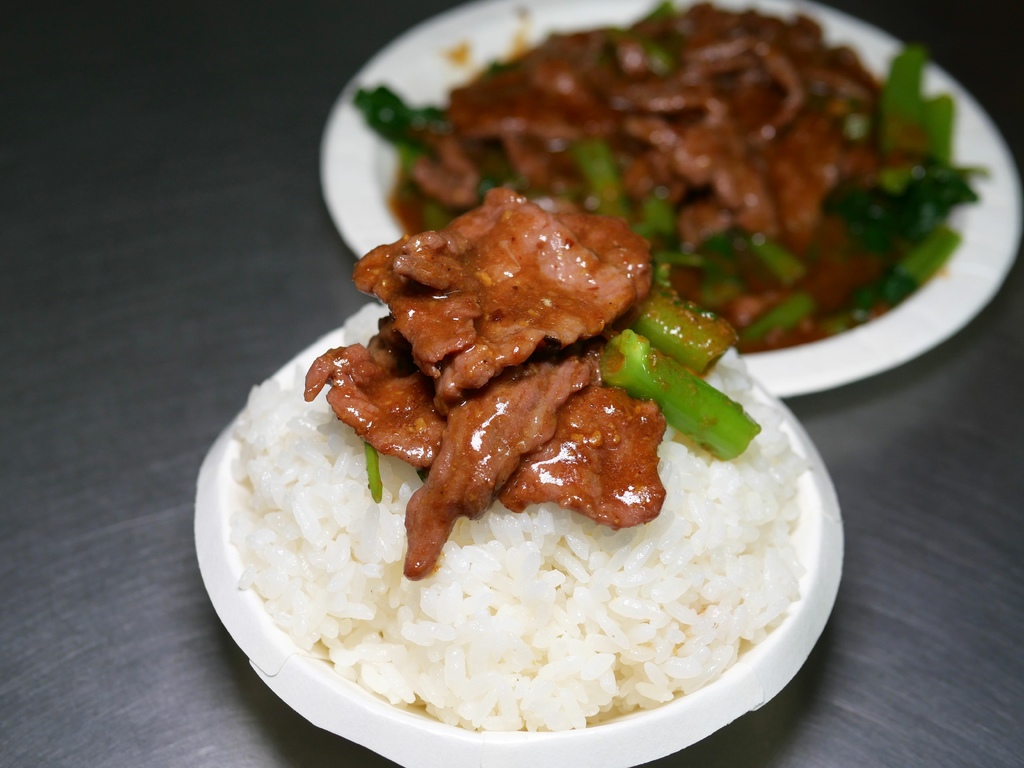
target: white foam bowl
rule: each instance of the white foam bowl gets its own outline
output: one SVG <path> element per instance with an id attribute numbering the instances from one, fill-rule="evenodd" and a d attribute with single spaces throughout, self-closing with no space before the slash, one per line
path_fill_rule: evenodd
<path id="1" fill-rule="evenodd" d="M 809 467 L 799 479 L 797 502 L 802 512 L 792 540 L 805 572 L 799 583 L 800 597 L 762 643 L 742 651 L 736 663 L 704 688 L 651 710 L 635 713 L 581 730 L 558 732 L 476 732 L 446 725 L 420 712 L 395 707 L 335 673 L 329 662 L 304 653 L 271 619 L 257 593 L 237 587 L 244 565 L 229 538 L 232 513 L 245 503 L 245 494 L 231 473 L 240 448 L 233 437 L 234 422 L 226 428 L 210 449 L 199 472 L 195 518 L 196 550 L 203 580 L 218 616 L 262 680 L 286 703 L 315 725 L 362 745 L 407 768 L 495 768 L 587 766 L 591 768 L 624 768 L 657 759 L 694 743 L 775 697 L 800 669 L 823 630 L 838 592 L 843 558 L 843 531 L 839 507 L 830 477 L 814 445 L 793 415 L 761 387 L 757 396 L 785 412 L 783 428 L 796 452 L 807 460 Z M 337 330 L 313 343 L 273 376 L 284 387 L 295 387 L 299 375 L 325 350 L 345 343 L 343 331 Z"/>
<path id="2" fill-rule="evenodd" d="M 351 101 L 357 89 L 385 84 L 412 104 L 445 104 L 449 89 L 465 81 L 489 61 L 508 55 L 520 43 L 536 44 L 552 33 L 634 21 L 653 7 L 653 0 L 480 0 L 439 15 L 406 32 L 373 57 L 343 89 L 326 122 L 321 149 L 321 179 L 326 204 L 341 235 L 358 258 L 380 244 L 395 241 L 403 234 L 387 203 L 397 173 L 394 149 L 369 129 Z M 962 244 L 942 272 L 898 307 L 880 318 L 829 339 L 797 347 L 747 355 L 749 369 L 766 388 L 781 397 L 829 389 L 891 369 L 931 349 L 964 327 L 994 297 L 1016 257 L 1021 237 L 1021 188 L 1013 158 L 995 125 L 970 93 L 938 66 L 929 65 L 924 86 L 929 93 L 947 92 L 955 98 L 958 111 L 953 153 L 958 165 L 985 168 L 989 175 L 973 184 L 981 201 L 956 211 L 952 224 L 963 236 Z M 721 7 L 752 8 L 780 16 L 801 12 L 820 22 L 830 43 L 852 45 L 870 70 L 883 74 L 902 44 L 882 30 L 814 2 L 778 0 L 718 0 Z M 450 54 L 468 42 L 468 60 Z"/>

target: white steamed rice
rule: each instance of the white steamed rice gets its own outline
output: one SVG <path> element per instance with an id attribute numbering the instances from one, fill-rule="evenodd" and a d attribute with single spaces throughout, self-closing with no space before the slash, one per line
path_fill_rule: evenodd
<path id="1" fill-rule="evenodd" d="M 480 730 L 560 730 L 584 727 L 632 710 L 650 708 L 697 689 L 719 676 L 748 644 L 760 642 L 797 598 L 801 568 L 789 537 L 798 516 L 795 482 L 806 466 L 780 430 L 783 414 L 755 398 L 741 361 L 730 353 L 709 379 L 743 404 L 763 430 L 742 457 L 727 464 L 672 438 L 662 442 L 660 471 L 668 493 L 662 513 L 653 523 L 615 532 L 549 503 L 516 515 L 497 505 L 476 522 L 460 518 L 434 575 L 416 583 L 403 578 L 405 504 L 420 482 L 413 468 L 383 456 L 384 501 L 374 504 L 367 489 L 362 441 L 333 415 L 322 393 L 311 405 L 304 402 L 299 385 L 284 390 L 273 380 L 254 388 L 235 432 L 242 449 L 235 478 L 251 492 L 248 505 L 232 517 L 232 539 L 246 564 L 239 585 L 259 592 L 275 622 L 303 649 L 328 658 L 340 674 L 399 706 L 423 708 L 444 723 Z M 376 330 L 377 307 L 367 307 L 345 324 L 346 342 L 365 340 Z"/>

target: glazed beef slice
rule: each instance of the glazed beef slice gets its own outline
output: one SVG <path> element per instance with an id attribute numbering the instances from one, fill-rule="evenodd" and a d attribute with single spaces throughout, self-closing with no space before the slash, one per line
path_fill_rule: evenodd
<path id="1" fill-rule="evenodd" d="M 558 361 L 531 363 L 509 369 L 450 410 L 439 450 L 424 484 L 414 493 L 407 506 L 405 520 L 408 544 L 404 573 L 410 579 L 422 578 L 432 572 L 458 517 L 478 518 L 488 508 L 498 491 L 519 464 L 520 458 L 548 442 L 555 433 L 559 409 L 570 397 L 593 381 L 596 376 L 592 362 L 585 358 L 568 357 Z"/>
<path id="2" fill-rule="evenodd" d="M 623 389 L 589 386 L 572 397 L 559 409 L 555 434 L 547 443 L 523 458 L 500 492 L 499 499 L 510 511 L 521 512 L 532 503 L 552 502 L 586 516 L 599 524 L 617 529 L 649 522 L 660 513 L 666 493 L 658 472 L 658 448 L 664 435 L 667 422 L 654 402 L 634 400 Z"/>
<path id="3" fill-rule="evenodd" d="M 418 468 L 430 467 L 440 446 L 446 419 L 436 411 L 433 402 L 433 382 L 413 366 L 402 341 L 391 330 L 391 323 L 385 319 L 379 333 L 365 346 L 358 344 L 328 350 L 314 361 L 305 378 L 305 400 L 312 401 L 327 383 L 332 384 L 326 398 L 337 417 L 355 430 L 358 435 L 382 453 L 397 457 Z"/>
<path id="4" fill-rule="evenodd" d="M 551 214 L 509 190 L 497 189 L 488 192 L 484 205 L 454 220 L 448 228 L 376 248 L 357 263 L 354 279 L 359 290 L 376 295 L 390 307 L 397 331 L 410 342 L 413 359 L 422 372 L 434 378 L 439 402 L 450 405 L 460 401 L 464 391 L 479 388 L 505 368 L 522 363 L 540 347 L 559 348 L 596 335 L 650 291 L 651 271 L 648 244 L 619 219 L 574 213 Z"/>

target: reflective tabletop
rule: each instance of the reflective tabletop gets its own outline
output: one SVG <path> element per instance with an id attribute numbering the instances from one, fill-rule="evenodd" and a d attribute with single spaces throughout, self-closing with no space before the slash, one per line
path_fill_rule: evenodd
<path id="1" fill-rule="evenodd" d="M 369 300 L 350 283 L 355 256 L 338 235 L 322 199 L 318 152 L 326 118 L 342 87 L 375 52 L 412 25 L 457 4 L 443 0 L 269 3 L 44 2 L 5 7 L 0 32 L 0 410 L 0 531 L 0 763 L 12 766 L 386 766 L 388 760 L 306 722 L 266 688 L 220 623 L 200 580 L 192 534 L 196 477 L 205 452 L 257 383 Z M 831 620 L 803 669 L 775 699 L 692 747 L 657 761 L 658 766 L 1020 766 L 1024 750 L 1024 660 L 1019 639 L 1024 632 L 1024 275 L 1018 263 L 995 298 L 971 324 L 937 348 L 893 370 L 825 392 L 786 400 L 819 448 L 834 480 L 845 520 L 845 572 Z M 923 0 L 842 0 L 831 5 L 908 41 L 919 41 L 989 112 L 1016 158 L 1024 157 L 1024 101 L 1021 96 L 1019 9 L 1007 0 L 952 3 Z"/>

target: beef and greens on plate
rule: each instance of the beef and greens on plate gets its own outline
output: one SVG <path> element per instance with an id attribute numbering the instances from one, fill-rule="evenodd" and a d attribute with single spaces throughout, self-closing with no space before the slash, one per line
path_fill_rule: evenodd
<path id="1" fill-rule="evenodd" d="M 738 331 L 741 351 L 773 349 L 816 340 L 865 322 L 895 306 L 939 270 L 960 241 L 946 221 L 955 206 L 975 200 L 968 170 L 956 168 L 951 153 L 954 105 L 949 95 L 924 96 L 921 87 L 926 51 L 911 45 L 893 60 L 889 77 L 880 84 L 850 48 L 828 46 L 817 23 L 801 15 L 786 19 L 699 4 L 679 11 L 666 4 L 631 26 L 553 35 L 535 48 L 493 64 L 471 82 L 452 91 L 444 107 L 410 108 L 382 84 L 359 91 L 355 100 L 372 127 L 397 146 L 402 164 L 392 204 L 407 233 L 441 228 L 456 215 L 479 204 L 492 186 L 509 186 L 552 210 L 585 210 L 620 216 L 652 243 L 657 281 L 726 318 Z"/>

